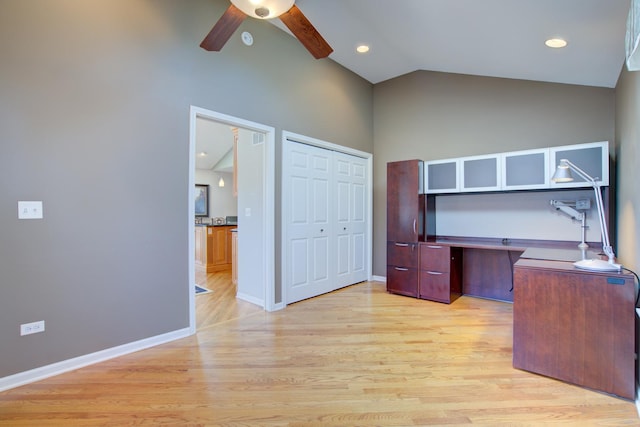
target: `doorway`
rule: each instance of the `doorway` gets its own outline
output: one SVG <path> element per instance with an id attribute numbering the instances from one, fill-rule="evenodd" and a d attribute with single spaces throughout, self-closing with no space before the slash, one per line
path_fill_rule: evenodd
<path id="1" fill-rule="evenodd" d="M 238 143 L 243 149 L 247 158 L 254 163 L 254 167 L 250 166 L 243 172 L 238 170 L 238 194 L 246 193 L 249 197 L 238 199 L 238 289 L 236 297 L 260 306 L 266 310 L 271 311 L 277 308 L 275 301 L 275 259 L 274 254 L 275 242 L 274 221 L 275 179 L 275 130 L 271 127 L 191 105 L 190 114 L 189 160 L 188 256 L 189 280 L 188 284 L 189 294 L 190 331 L 194 334 L 196 329 L 195 306 L 195 293 L 193 289 L 195 282 L 195 206 L 191 201 L 195 200 L 196 140 L 196 120 L 207 120 L 239 129 L 241 136 Z M 249 232 L 242 233 L 243 224 Z M 255 177 L 256 170 L 260 170 L 260 176 Z M 252 252 L 259 253 L 257 257 Z"/>

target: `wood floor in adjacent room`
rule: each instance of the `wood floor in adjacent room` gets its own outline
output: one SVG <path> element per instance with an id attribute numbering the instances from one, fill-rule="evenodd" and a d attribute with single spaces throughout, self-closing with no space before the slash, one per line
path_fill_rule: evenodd
<path id="1" fill-rule="evenodd" d="M 486 426 L 595 425 L 612 426 L 640 424 L 634 403 L 511 368 L 512 304 L 465 297 L 447 305 L 388 294 L 383 283 L 368 282 L 288 306 L 282 311 L 268 313 L 246 302 L 236 301 L 228 273 L 209 274 L 203 284 L 214 292 L 196 297 L 198 333 L 194 336 L 0 393 L 0 426 L 152 426 L 169 425 L 192 426 L 378 426 L 481 425 Z"/>

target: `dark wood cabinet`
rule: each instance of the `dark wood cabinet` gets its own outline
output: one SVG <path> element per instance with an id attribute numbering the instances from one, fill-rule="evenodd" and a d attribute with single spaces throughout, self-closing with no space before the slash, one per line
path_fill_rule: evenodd
<path id="1" fill-rule="evenodd" d="M 420 195 L 423 182 L 423 162 L 419 160 L 409 160 L 407 161 L 391 162 L 387 164 L 387 241 L 413 243 L 417 243 L 423 235 L 424 207 L 424 195 Z"/>
<path id="2" fill-rule="evenodd" d="M 633 400 L 635 396 L 635 289 L 634 278 L 631 274 L 591 272 L 577 269 L 570 262 L 545 261 L 522 259 L 515 264 L 514 275 L 514 288 L 513 367 L 522 369 Z"/>
<path id="3" fill-rule="evenodd" d="M 419 248 L 419 298 L 426 299 L 446 303 L 450 303 L 459 297 L 462 293 L 462 252 L 461 248 L 452 247 L 427 243 L 420 243 Z"/>
<path id="4" fill-rule="evenodd" d="M 418 297 L 418 243 L 387 242 L 387 291 L 407 296 Z"/>
<path id="5" fill-rule="evenodd" d="M 407 160 L 409 161 L 392 162 L 387 164 L 387 291 L 413 297 L 418 297 L 418 242 L 424 238 L 424 224 L 425 198 L 422 190 L 423 180 L 423 162 L 419 160 Z"/>

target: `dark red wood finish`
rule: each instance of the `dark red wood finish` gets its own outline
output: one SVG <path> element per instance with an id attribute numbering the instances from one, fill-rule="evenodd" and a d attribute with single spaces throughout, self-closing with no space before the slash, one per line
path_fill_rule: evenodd
<path id="1" fill-rule="evenodd" d="M 425 196 L 419 194 L 422 162 L 418 160 L 405 161 L 388 163 L 387 168 L 387 291 L 413 297 L 418 297 L 418 242 L 423 238 L 424 222 Z"/>
<path id="2" fill-rule="evenodd" d="M 427 299 L 440 302 L 451 303 L 461 295 L 462 291 L 461 283 L 462 271 L 462 250 L 459 248 L 433 244 L 429 243 L 420 243 L 419 297 L 423 299 Z"/>
<path id="3" fill-rule="evenodd" d="M 387 242 L 387 264 L 395 266 L 406 267 L 416 269 L 418 268 L 418 256 L 419 252 L 417 243 Z"/>
<path id="4" fill-rule="evenodd" d="M 418 293 L 418 270 L 414 268 L 410 268 L 387 265 L 387 291 L 393 293 L 400 294 L 406 296 L 417 297 Z"/>
<path id="5" fill-rule="evenodd" d="M 513 296 L 512 289 L 513 285 L 512 274 L 513 265 L 519 258 L 523 251 L 498 250 L 469 248 L 463 248 L 463 282 L 462 286 L 465 294 L 480 297 L 505 301 L 513 301 Z"/>
<path id="6" fill-rule="evenodd" d="M 417 243 L 420 239 L 419 226 L 420 218 L 424 213 L 424 204 L 420 204 L 419 189 L 419 180 L 420 160 L 407 160 L 409 161 L 391 162 L 387 164 L 387 241 L 410 243 Z"/>
<path id="7" fill-rule="evenodd" d="M 617 273 L 597 273 L 576 269 L 572 263 L 523 259 L 516 264 L 514 276 L 514 295 L 513 367 L 533 372 L 628 399 L 635 400 L 635 291 L 633 275 Z"/>

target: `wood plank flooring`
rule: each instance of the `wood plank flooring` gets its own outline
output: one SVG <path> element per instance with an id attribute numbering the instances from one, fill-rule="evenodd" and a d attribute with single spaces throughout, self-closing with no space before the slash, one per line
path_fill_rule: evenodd
<path id="1" fill-rule="evenodd" d="M 442 425 L 523 426 L 558 425 L 640 426 L 634 403 L 519 370 L 511 367 L 512 331 L 512 305 L 464 296 L 448 305 L 388 294 L 383 283 L 368 282 L 294 304 L 279 312 L 269 313 L 234 298 L 235 291 L 226 273 L 208 275 L 205 286 L 215 292 L 197 297 L 198 334 L 184 339 L 0 393 L 0 426 L 161 426 L 412 426 Z"/>

